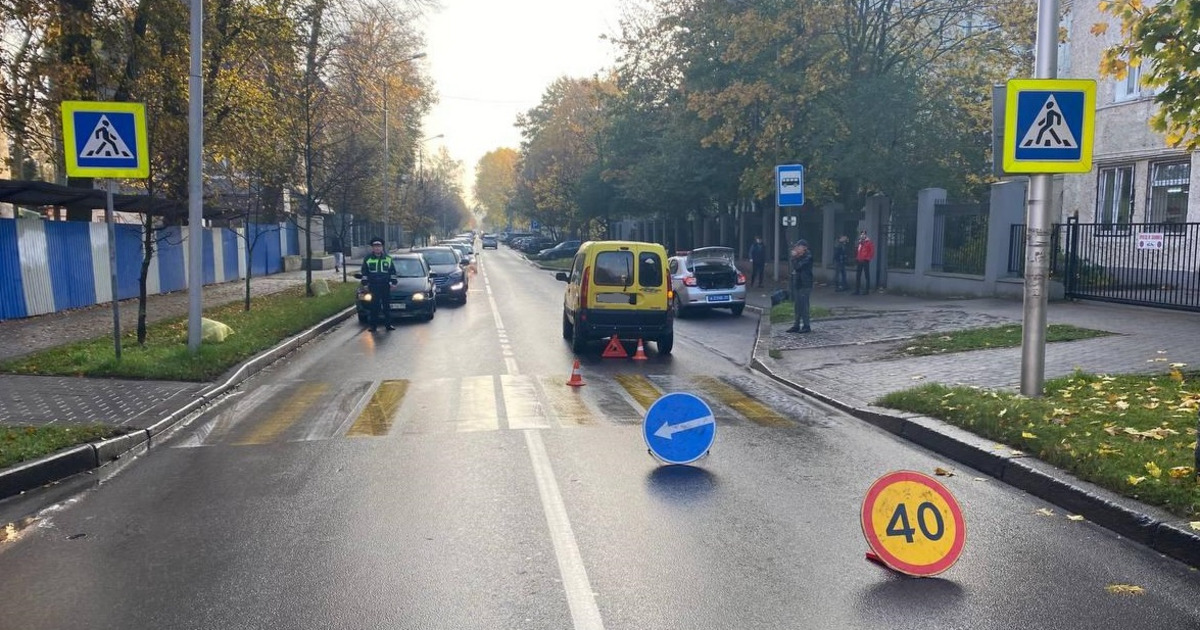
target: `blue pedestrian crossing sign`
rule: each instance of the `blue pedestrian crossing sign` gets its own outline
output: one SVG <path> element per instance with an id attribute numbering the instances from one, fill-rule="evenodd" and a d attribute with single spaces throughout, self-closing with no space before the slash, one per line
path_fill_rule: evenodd
<path id="1" fill-rule="evenodd" d="M 643 433 L 647 446 L 655 457 L 668 464 L 688 464 L 701 458 L 709 451 L 715 438 L 716 425 L 714 413 L 703 400 L 693 394 L 682 392 L 665 394 L 650 406 L 643 423 Z"/>
<path id="2" fill-rule="evenodd" d="M 1003 168 L 1006 173 L 1083 173 L 1091 170 L 1095 104 L 1095 82 L 1091 80 L 1065 79 L 1015 79 L 1007 82 Z"/>
<path id="3" fill-rule="evenodd" d="M 144 103 L 64 101 L 61 107 L 67 175 L 74 177 L 128 178 L 147 178 L 149 174 L 149 154 Z"/>
<path id="4" fill-rule="evenodd" d="M 799 164 L 777 165 L 776 170 L 777 198 L 777 205 L 781 207 L 804 206 L 804 166 Z"/>

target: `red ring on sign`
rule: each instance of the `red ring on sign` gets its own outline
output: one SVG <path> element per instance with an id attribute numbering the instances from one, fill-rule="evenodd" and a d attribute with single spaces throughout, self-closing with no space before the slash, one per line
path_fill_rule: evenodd
<path id="1" fill-rule="evenodd" d="M 889 567 L 906 574 L 924 577 L 936 575 L 950 568 L 957 560 L 965 544 L 966 531 L 964 518 L 957 502 L 945 487 L 928 475 L 912 471 L 896 471 L 884 475 L 874 482 L 868 491 L 861 508 L 860 521 L 865 536 L 870 547 Z M 873 509 L 876 499 L 888 486 L 899 482 L 910 482 L 926 486 L 939 495 L 948 507 L 955 522 L 955 538 L 950 549 L 942 559 L 930 565 L 916 565 L 903 561 L 889 551 L 876 534 L 872 519 Z"/>

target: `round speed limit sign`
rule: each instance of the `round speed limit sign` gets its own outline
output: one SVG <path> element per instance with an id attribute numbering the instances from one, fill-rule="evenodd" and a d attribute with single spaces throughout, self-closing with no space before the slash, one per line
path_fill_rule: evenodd
<path id="1" fill-rule="evenodd" d="M 963 515 L 957 502 L 945 487 L 929 476 L 914 471 L 897 471 L 886 474 L 872 484 L 862 505 L 861 521 L 864 534 L 870 547 L 883 563 L 896 571 L 915 576 L 932 576 L 945 571 L 956 562 L 964 546 L 966 530 Z"/>

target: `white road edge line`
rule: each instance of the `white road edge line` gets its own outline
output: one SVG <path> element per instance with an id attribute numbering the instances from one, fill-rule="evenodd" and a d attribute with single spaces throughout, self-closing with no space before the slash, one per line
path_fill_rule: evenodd
<path id="1" fill-rule="evenodd" d="M 575 630 L 603 630 L 603 623 L 559 489 L 539 429 L 524 430 L 525 437 L 561 576 Z"/>

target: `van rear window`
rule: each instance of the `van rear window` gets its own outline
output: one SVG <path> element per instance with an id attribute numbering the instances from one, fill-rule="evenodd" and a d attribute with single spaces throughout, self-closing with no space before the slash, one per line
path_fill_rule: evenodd
<path id="1" fill-rule="evenodd" d="M 644 252 L 639 255 L 638 274 L 638 280 L 642 287 L 661 287 L 663 283 L 663 266 L 661 257 L 657 253 L 651 252 Z"/>
<path id="2" fill-rule="evenodd" d="M 597 254 L 596 258 L 593 283 L 599 285 L 626 287 L 633 283 L 633 253 L 629 251 L 605 251 Z"/>

